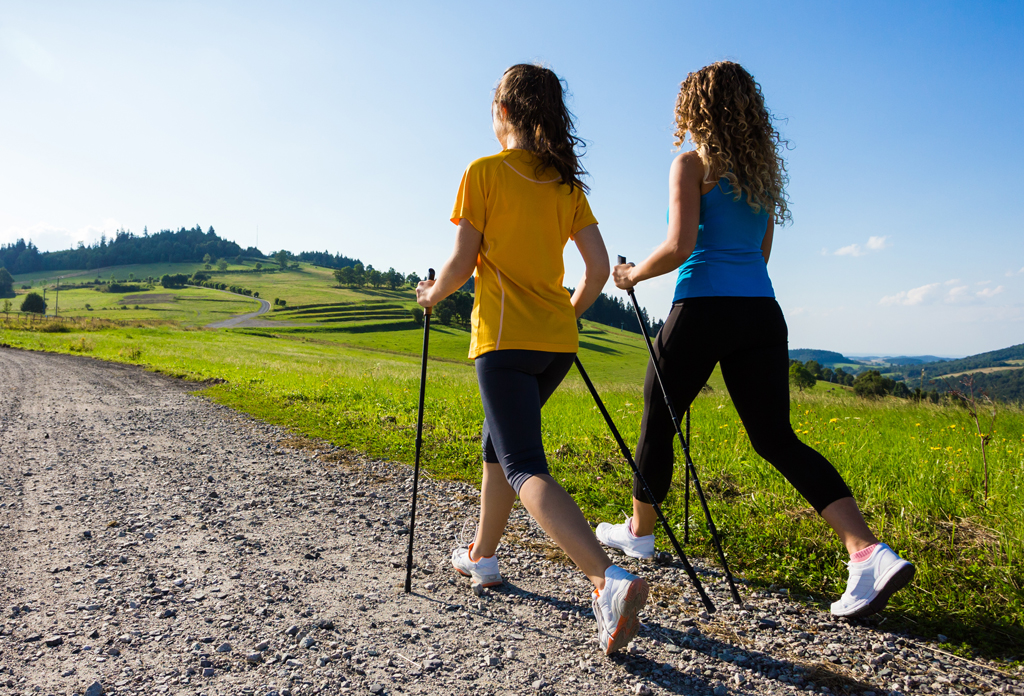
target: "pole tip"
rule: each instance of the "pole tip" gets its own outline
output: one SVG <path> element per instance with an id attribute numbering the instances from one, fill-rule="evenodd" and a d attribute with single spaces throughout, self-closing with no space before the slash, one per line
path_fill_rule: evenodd
<path id="1" fill-rule="evenodd" d="M 428 271 L 428 280 L 434 281 L 435 277 L 435 272 L 433 268 L 429 268 Z"/>
<path id="2" fill-rule="evenodd" d="M 627 262 L 626 257 L 622 255 L 618 255 L 618 262 L 621 266 L 621 264 L 625 264 Z"/>

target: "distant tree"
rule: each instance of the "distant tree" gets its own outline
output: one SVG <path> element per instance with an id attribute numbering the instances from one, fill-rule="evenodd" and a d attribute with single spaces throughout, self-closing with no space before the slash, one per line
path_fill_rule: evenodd
<path id="1" fill-rule="evenodd" d="M 832 382 L 834 377 L 834 373 L 832 369 L 826 367 L 821 370 L 821 377 L 820 377 L 823 381 Z"/>
<path id="2" fill-rule="evenodd" d="M 366 281 L 366 272 L 362 263 L 356 263 L 353 267 L 353 285 L 357 287 L 362 287 Z"/>
<path id="3" fill-rule="evenodd" d="M 345 267 L 339 268 L 334 271 L 334 276 L 339 286 L 349 286 L 354 285 L 354 271 L 352 267 Z"/>
<path id="4" fill-rule="evenodd" d="M 258 271 L 262 270 L 263 266 L 261 262 L 257 262 L 255 265 L 255 269 Z"/>
<path id="5" fill-rule="evenodd" d="M 395 290 L 402 284 L 404 277 L 392 267 L 385 274 L 385 280 L 390 289 Z"/>
<path id="6" fill-rule="evenodd" d="M 891 393 L 895 387 L 895 381 L 891 379 L 883 377 L 879 371 L 875 370 L 868 370 L 858 375 L 854 381 L 853 385 L 855 393 L 859 396 L 866 398 L 877 398 L 885 395 Z"/>
<path id="7" fill-rule="evenodd" d="M 189 283 L 189 277 L 185 274 L 165 274 L 160 278 L 160 283 L 163 287 L 168 288 L 182 287 Z"/>
<path id="8" fill-rule="evenodd" d="M 454 305 L 453 310 L 460 323 L 469 324 L 471 320 L 471 316 L 474 303 L 474 298 L 472 294 L 460 291 L 453 294 L 450 298 Z"/>
<path id="9" fill-rule="evenodd" d="M 803 364 L 798 361 L 794 361 L 789 370 L 790 383 L 797 387 L 801 392 L 806 388 L 811 388 L 815 386 L 816 381 L 813 375 Z"/>
<path id="10" fill-rule="evenodd" d="M 0 267 L 0 297 L 9 296 L 14 296 L 13 283 L 14 285 L 14 279 L 10 272 L 4 267 Z"/>
<path id="11" fill-rule="evenodd" d="M 9 299 L 5 299 L 2 306 L 5 314 L 5 320 L 9 318 L 9 313 L 11 309 L 12 305 L 11 301 Z M 87 307 L 88 309 L 88 304 Z M 422 309 L 421 312 L 422 314 Z"/>
<path id="12" fill-rule="evenodd" d="M 914 394 L 903 380 L 896 382 L 892 391 L 893 396 L 906 399 L 911 398 Z"/>
<path id="13" fill-rule="evenodd" d="M 209 253 L 208 253 L 204 255 L 203 260 L 202 260 L 204 265 L 208 267 L 213 263 L 213 259 Z"/>
<path id="14" fill-rule="evenodd" d="M 21 306 L 21 311 L 30 313 L 45 314 L 47 305 L 42 296 L 35 292 L 30 292 L 25 297 Z"/>
<path id="15" fill-rule="evenodd" d="M 217 266 L 218 270 L 222 271 L 226 271 L 228 267 L 228 260 L 222 258 L 217 261 Z"/>
<path id="16" fill-rule="evenodd" d="M 806 369 L 817 379 L 822 379 L 822 368 L 820 364 L 815 360 L 810 360 L 805 363 Z"/>
<path id="17" fill-rule="evenodd" d="M 406 275 L 406 282 L 411 286 L 415 288 L 421 280 L 419 276 L 414 272 Z"/>
<path id="18" fill-rule="evenodd" d="M 377 288 L 381 287 L 384 283 L 384 274 L 376 269 L 371 269 L 366 273 L 367 281 L 372 287 Z"/>
<path id="19" fill-rule="evenodd" d="M 422 325 L 424 320 L 424 310 L 420 307 L 415 307 L 410 310 L 413 319 L 417 325 Z"/>
<path id="20" fill-rule="evenodd" d="M 274 260 L 279 264 L 282 269 L 286 269 L 287 268 L 290 255 L 288 251 L 283 249 L 276 252 L 273 256 Z"/>
<path id="21" fill-rule="evenodd" d="M 433 313 L 443 325 L 450 325 L 454 314 L 453 310 L 450 304 L 446 304 L 448 298 L 447 298 L 437 305 L 436 305 Z"/>

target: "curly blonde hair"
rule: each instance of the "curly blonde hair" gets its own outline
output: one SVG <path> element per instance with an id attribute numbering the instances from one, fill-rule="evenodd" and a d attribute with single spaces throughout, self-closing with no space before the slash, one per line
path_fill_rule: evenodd
<path id="1" fill-rule="evenodd" d="M 688 75 L 682 83 L 675 107 L 675 146 L 682 146 L 688 132 L 697 152 L 709 174 L 727 179 L 737 201 L 744 193 L 752 210 L 756 213 L 766 210 L 772 213 L 776 222 L 782 224 L 791 221 L 786 188 L 788 177 L 782 151 L 789 146 L 780 136 L 773 123 L 775 119 L 765 105 L 761 87 L 747 71 L 737 63 L 724 61 L 714 63 Z"/>

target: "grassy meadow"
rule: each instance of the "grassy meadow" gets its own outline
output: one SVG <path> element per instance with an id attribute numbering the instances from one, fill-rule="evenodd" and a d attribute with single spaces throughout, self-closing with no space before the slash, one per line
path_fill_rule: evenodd
<path id="1" fill-rule="evenodd" d="M 411 321 L 412 291 L 332 289 L 330 271 L 304 266 L 300 270 L 266 274 L 214 273 L 215 278 L 257 290 L 262 298 L 285 297 L 289 306 L 266 315 L 272 327 L 208 331 L 189 312 L 212 317 L 215 310 L 199 306 L 217 294 L 238 307 L 218 306 L 217 311 L 251 312 L 257 303 L 204 289 L 173 290 L 183 315 L 152 321 L 155 309 L 87 310 L 68 299 L 74 319 L 58 326 L 12 318 L 0 332 L 0 343 L 24 349 L 82 353 L 101 359 L 136 363 L 146 368 L 197 381 L 224 380 L 201 390 L 203 396 L 305 434 L 384 458 L 412 463 L 422 330 Z M 847 390 L 820 382 L 814 389 L 793 393 L 792 422 L 799 436 L 831 460 L 848 481 L 878 535 L 919 567 L 913 590 L 897 594 L 885 615 L 868 621 L 931 638 L 944 633 L 951 651 L 1020 660 L 1024 646 L 1024 491 L 1024 415 L 1018 407 L 1000 406 L 987 448 L 990 494 L 984 499 L 980 439 L 962 408 L 893 399 L 862 400 Z M 844 590 L 846 554 L 828 528 L 773 468 L 754 453 L 717 370 L 710 391 L 693 405 L 692 452 L 733 569 L 753 584 L 776 583 L 825 606 Z M 544 437 L 554 476 L 573 494 L 591 521 L 617 521 L 630 511 L 631 474 L 575 370 L 544 409 Z M 423 465 L 430 475 L 479 483 L 481 409 L 471 362 L 466 357 L 469 335 L 465 328 L 432 326 Z M 580 355 L 627 442 L 635 443 L 639 433 L 646 351 L 640 336 L 585 322 Z M 692 501 L 690 554 L 714 559 L 698 504 Z M 676 485 L 664 507 L 681 540 L 683 468 L 676 467 Z M 118 304 L 118 295 L 82 290 L 86 294 Z M 669 548 L 659 531 L 659 548 Z"/>

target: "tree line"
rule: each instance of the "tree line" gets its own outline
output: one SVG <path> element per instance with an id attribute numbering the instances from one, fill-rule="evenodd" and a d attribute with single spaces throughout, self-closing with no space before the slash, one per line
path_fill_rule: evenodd
<path id="1" fill-rule="evenodd" d="M 100 241 L 90 245 L 80 242 L 76 248 L 60 251 L 42 252 L 30 241 L 20 239 L 11 244 L 0 245 L 0 267 L 6 267 L 11 273 L 18 274 L 55 270 L 79 270 L 121 265 L 201 261 L 207 253 L 214 258 L 249 256 L 264 258 L 263 254 L 253 247 L 243 250 L 238 244 L 219 238 L 212 226 L 204 233 L 197 224 L 194 228 L 184 228 L 174 231 L 166 229 L 151 235 L 145 227 L 142 235 L 137 235 L 128 230 L 119 229 L 111 239 L 102 234 Z"/>

